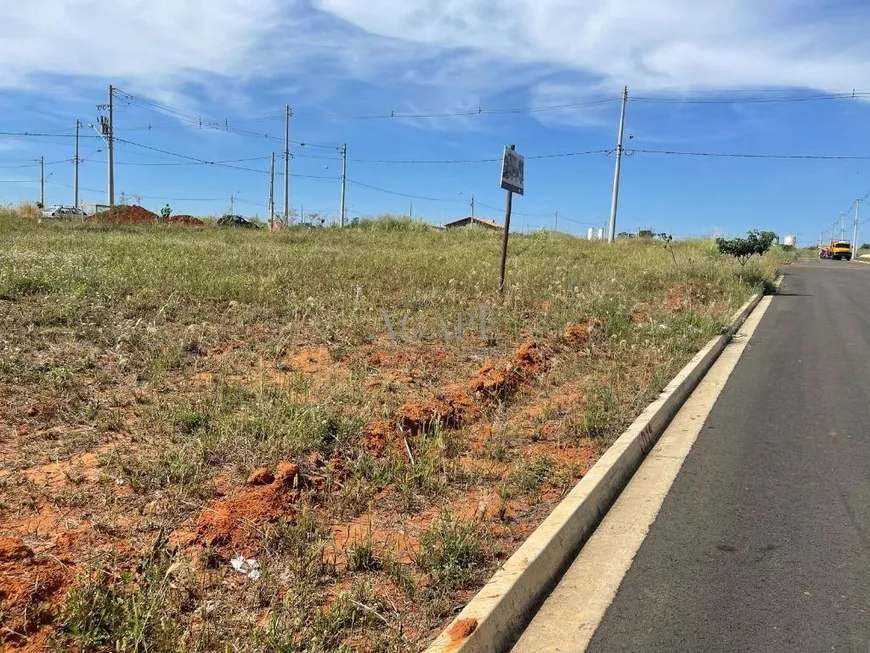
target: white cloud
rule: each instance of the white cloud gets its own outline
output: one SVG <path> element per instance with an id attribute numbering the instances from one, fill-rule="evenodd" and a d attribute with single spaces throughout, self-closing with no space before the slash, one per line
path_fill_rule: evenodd
<path id="1" fill-rule="evenodd" d="M 11 138 L 0 138 L 0 152 L 10 152 L 27 149 L 27 143 L 19 139 Z"/>
<path id="2" fill-rule="evenodd" d="M 295 4 L 273 0 L 213 0 L 113 0 L 106 2 L 95 0 L 32 0 L 3 2 L 0 8 L 0 58 L 4 63 L 0 76 L 0 86 L 32 86 L 41 75 L 63 75 L 149 81 L 156 86 L 199 75 L 245 75 L 245 65 L 258 45 L 269 34 L 280 11 L 291 11 Z"/>
<path id="3" fill-rule="evenodd" d="M 687 88 L 724 89 L 777 86 L 833 91 L 870 87 L 869 48 L 864 39 L 870 8 L 814 9 L 812 0 L 401 0 L 30 0 L 6 1 L 0 6 L 0 88 L 24 88 L 45 95 L 57 95 L 59 86 L 89 80 L 110 81 L 168 103 L 192 108 L 188 85 L 200 85 L 208 102 L 235 107 L 239 112 L 256 111 L 248 85 L 259 84 L 258 94 L 293 88 L 312 105 L 343 99 L 338 110 L 368 112 L 365 101 L 401 111 L 461 107 L 511 90 L 518 103 L 560 103 L 613 93 L 627 83 L 634 93 Z M 542 120 L 595 125 L 601 111 L 589 110 L 542 116 Z M 346 88 L 361 81 L 374 92 L 346 99 Z"/>
<path id="4" fill-rule="evenodd" d="M 318 0 L 319 7 L 373 34 L 413 42 L 431 48 L 461 48 L 518 64 L 541 63 L 590 74 L 593 86 L 614 89 L 626 84 L 638 89 L 686 88 L 729 88 L 755 86 L 797 87 L 824 90 L 844 90 L 870 83 L 870 74 L 863 65 L 870 51 L 855 35 L 857 17 L 867 24 L 868 10 L 855 7 L 856 14 L 823 14 L 805 0 L 707 0 L 446 0 L 436 3 L 425 0 Z"/>

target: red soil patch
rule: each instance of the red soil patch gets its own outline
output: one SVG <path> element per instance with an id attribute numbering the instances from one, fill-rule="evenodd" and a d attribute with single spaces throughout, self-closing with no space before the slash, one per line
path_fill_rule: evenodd
<path id="1" fill-rule="evenodd" d="M 111 209 L 89 217 L 87 221 L 97 221 L 112 222 L 122 224 L 143 224 L 160 222 L 156 213 L 154 213 L 138 205 L 131 205 L 129 206 L 116 206 Z M 170 224 L 181 224 L 191 226 L 201 226 L 205 223 L 199 219 L 189 215 L 176 215 L 169 218 L 167 222 Z"/>
<path id="2" fill-rule="evenodd" d="M 392 440 L 395 429 L 395 425 L 389 421 L 377 421 L 368 425 L 365 429 L 363 434 L 362 443 L 363 448 L 371 454 L 375 456 L 381 456 L 384 452 L 388 443 Z"/>
<path id="3" fill-rule="evenodd" d="M 710 299 L 710 288 L 709 284 L 701 281 L 696 281 L 689 283 L 677 284 L 669 290 L 667 303 L 668 309 L 671 313 L 676 313 L 708 303 Z"/>
<path id="4" fill-rule="evenodd" d="M 441 350 L 427 350 L 419 352 L 395 351 L 389 351 L 383 350 L 374 352 L 364 356 L 367 363 L 374 367 L 393 367 L 401 365 L 405 365 L 436 364 L 453 357 L 451 353 Z"/>
<path id="5" fill-rule="evenodd" d="M 449 428 L 457 428 L 479 417 L 485 405 L 495 400 L 506 398 L 531 376 L 544 370 L 551 355 L 550 351 L 539 347 L 534 341 L 529 341 L 518 347 L 511 361 L 485 365 L 479 369 L 469 381 L 446 386 L 437 391 L 431 400 L 424 402 L 412 402 L 403 404 L 398 410 L 393 423 L 401 429 L 414 434 L 427 430 L 437 423 Z"/>
<path id="6" fill-rule="evenodd" d="M 203 221 L 195 217 L 188 215 L 181 214 L 183 215 L 170 216 L 168 220 L 168 224 L 182 224 L 190 226 L 200 226 L 205 225 Z"/>
<path id="7" fill-rule="evenodd" d="M 274 482 L 275 478 L 273 473 L 266 466 L 255 469 L 246 481 L 248 485 L 268 485 Z"/>
<path id="8" fill-rule="evenodd" d="M 592 333 L 602 328 L 604 324 L 601 320 L 594 318 L 589 320 L 584 324 L 571 323 L 565 329 L 563 333 L 563 339 L 576 348 L 580 348 L 585 347 Z"/>
<path id="9" fill-rule="evenodd" d="M 322 371 L 332 364 L 332 357 L 326 347 L 308 347 L 300 350 L 290 357 L 290 362 L 294 368 L 305 373 L 314 374 Z"/>
<path id="10" fill-rule="evenodd" d="M 138 205 L 131 205 L 129 206 L 116 206 L 89 218 L 91 220 L 129 224 L 157 223 L 158 215 Z"/>
<path id="11" fill-rule="evenodd" d="M 649 322 L 651 318 L 650 312 L 643 307 L 638 307 L 633 311 L 632 316 L 632 322 L 635 324 L 643 324 Z"/>
<path id="12" fill-rule="evenodd" d="M 230 546 L 234 551 L 254 555 L 261 533 L 261 526 L 293 513 L 293 507 L 299 496 L 299 466 L 293 463 L 283 462 L 278 464 L 273 480 L 268 484 L 247 486 L 232 497 L 220 500 L 198 516 L 196 540 L 201 543 L 221 547 Z M 265 475 L 257 474 L 255 480 L 265 480 Z"/>
<path id="13" fill-rule="evenodd" d="M 460 619 L 450 627 L 448 634 L 451 639 L 451 644 L 459 640 L 463 640 L 470 636 L 476 629 L 478 624 L 477 620 L 473 618 Z"/>
<path id="14" fill-rule="evenodd" d="M 100 476 L 99 464 L 101 456 L 115 447 L 117 443 L 111 442 L 99 446 L 89 451 L 74 455 L 68 459 L 21 470 L 20 473 L 25 476 L 31 481 L 43 487 L 58 488 L 68 484 L 72 481 L 77 482 L 93 483 L 98 481 Z"/>
<path id="15" fill-rule="evenodd" d="M 3 628 L 0 632 L 0 643 L 8 646 L 5 650 L 34 652 L 44 650 L 50 629 L 47 625 L 52 621 L 58 604 L 72 578 L 72 571 L 65 561 L 58 558 L 38 556 L 18 538 L 0 537 L 0 613 L 3 617 Z"/>

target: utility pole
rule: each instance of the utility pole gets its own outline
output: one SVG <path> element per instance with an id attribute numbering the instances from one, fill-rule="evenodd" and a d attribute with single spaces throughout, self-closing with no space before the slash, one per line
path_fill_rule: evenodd
<path id="1" fill-rule="evenodd" d="M 554 216 L 554 232 L 558 232 L 558 211 L 555 211 Z"/>
<path id="2" fill-rule="evenodd" d="M 409 202 L 409 213 L 408 215 L 409 219 L 413 219 L 413 202 Z"/>
<path id="3" fill-rule="evenodd" d="M 272 151 L 271 158 L 270 176 L 269 195 L 269 225 L 270 231 L 274 231 L 274 189 L 275 167 L 275 153 Z"/>
<path id="4" fill-rule="evenodd" d="M 284 225 L 289 225 L 289 187 L 290 179 L 289 172 L 290 150 L 290 138 L 289 140 L 290 119 L 292 115 L 291 105 L 287 104 L 285 110 L 285 137 L 284 160 Z"/>
<path id="5" fill-rule="evenodd" d="M 471 211 L 471 217 L 474 218 L 475 216 L 475 197 L 473 193 L 471 195 L 470 205 Z"/>
<path id="6" fill-rule="evenodd" d="M 859 248 L 858 238 L 859 216 L 859 212 L 861 199 L 856 199 L 856 208 L 853 229 L 852 256 L 854 260 L 858 260 Z"/>
<path id="7" fill-rule="evenodd" d="M 40 199 L 41 209 L 45 209 L 45 199 L 44 188 L 45 184 L 44 167 L 44 158 L 42 155 L 40 158 Z"/>
<path id="8" fill-rule="evenodd" d="M 80 121 L 77 118 L 75 128 L 74 162 L 74 208 L 79 209 L 79 165 L 80 161 L 79 156 L 79 130 L 82 125 Z"/>
<path id="9" fill-rule="evenodd" d="M 628 89 L 625 85 L 623 94 L 619 126 L 613 189 L 611 212 L 609 226 L 608 242 L 615 242 L 616 224 L 621 166 L 623 152 L 623 144 L 624 126 L 626 107 L 628 95 Z"/>
<path id="10" fill-rule="evenodd" d="M 112 85 L 109 85 L 108 94 L 108 139 L 107 143 L 108 147 L 108 198 L 110 208 L 114 207 L 114 143 L 113 120 L 113 94 L 114 90 Z"/>
<path id="11" fill-rule="evenodd" d="M 347 145 L 346 143 L 341 146 L 342 162 L 341 189 L 340 223 L 341 228 L 345 227 L 346 217 L 346 182 L 347 160 Z"/>
<path id="12" fill-rule="evenodd" d="M 841 240 L 845 240 L 846 230 L 846 214 L 845 212 L 841 214 Z"/>

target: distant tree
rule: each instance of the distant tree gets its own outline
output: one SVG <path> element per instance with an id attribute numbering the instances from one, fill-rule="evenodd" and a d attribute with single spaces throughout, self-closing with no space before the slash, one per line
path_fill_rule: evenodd
<path id="1" fill-rule="evenodd" d="M 718 238 L 715 240 L 719 252 L 726 255 L 730 255 L 737 259 L 742 268 L 756 254 L 760 256 L 764 255 L 772 246 L 778 237 L 774 232 L 753 230 L 748 232 L 747 237 L 730 239 Z"/>
<path id="2" fill-rule="evenodd" d="M 312 212 L 307 215 L 307 220 L 309 225 L 315 227 L 322 227 L 325 223 L 325 218 L 318 213 Z"/>

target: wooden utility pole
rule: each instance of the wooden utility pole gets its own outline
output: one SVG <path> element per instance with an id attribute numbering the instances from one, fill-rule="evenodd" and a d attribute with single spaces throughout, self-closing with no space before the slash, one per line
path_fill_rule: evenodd
<path id="1" fill-rule="evenodd" d="M 501 255 L 500 274 L 499 293 L 503 296 L 505 283 L 506 264 L 512 207 L 512 200 L 513 192 L 510 190 L 506 190 L 507 195 L 506 200 L 505 218 L 503 232 L 502 251 Z M 510 144 L 510 150 L 514 151 L 516 148 L 514 144 Z"/>
<path id="2" fill-rule="evenodd" d="M 45 196 L 44 189 L 45 185 L 44 166 L 44 157 L 40 156 L 40 200 L 41 210 L 45 208 Z"/>

